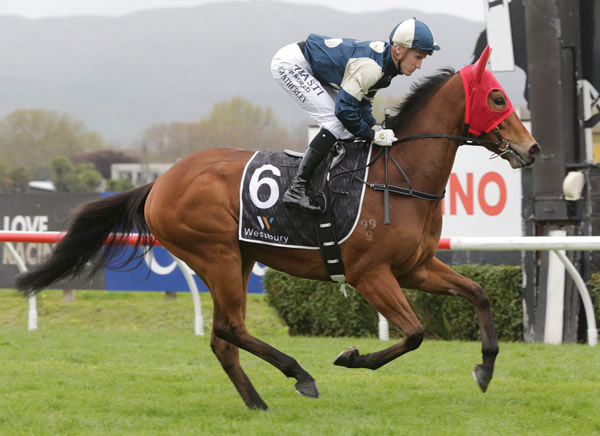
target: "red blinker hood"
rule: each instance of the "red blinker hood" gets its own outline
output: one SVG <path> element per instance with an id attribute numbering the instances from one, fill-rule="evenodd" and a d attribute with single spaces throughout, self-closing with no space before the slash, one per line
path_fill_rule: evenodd
<path id="1" fill-rule="evenodd" d="M 491 52 L 491 48 L 487 45 L 479 59 L 472 65 L 465 67 L 460 70 L 460 74 L 462 79 L 465 93 L 465 124 L 469 126 L 469 132 L 477 136 L 488 133 L 510 115 L 515 111 L 507 95 L 506 97 L 507 104 L 505 109 L 499 112 L 491 109 L 488 105 L 488 95 L 492 90 L 497 89 L 504 91 L 503 89 L 492 73 L 485 68 Z"/>

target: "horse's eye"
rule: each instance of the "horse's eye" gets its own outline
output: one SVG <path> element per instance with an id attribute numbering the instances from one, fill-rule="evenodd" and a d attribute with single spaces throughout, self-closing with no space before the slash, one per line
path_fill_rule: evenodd
<path id="1" fill-rule="evenodd" d="M 497 97 L 493 100 L 496 105 L 501 106 L 506 104 L 505 99 L 502 97 Z"/>

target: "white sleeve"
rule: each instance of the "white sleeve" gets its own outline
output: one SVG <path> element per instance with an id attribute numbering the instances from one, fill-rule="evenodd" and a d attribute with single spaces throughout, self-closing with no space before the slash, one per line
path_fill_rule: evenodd
<path id="1" fill-rule="evenodd" d="M 347 63 L 343 79 L 341 84 L 341 88 L 360 102 L 367 95 L 369 91 L 384 75 L 382 68 L 372 58 L 352 58 Z"/>

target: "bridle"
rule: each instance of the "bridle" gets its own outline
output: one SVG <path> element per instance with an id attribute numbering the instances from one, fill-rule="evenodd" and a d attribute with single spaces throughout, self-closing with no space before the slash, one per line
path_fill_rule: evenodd
<path id="1" fill-rule="evenodd" d="M 508 154 L 512 156 L 520 162 L 524 166 L 528 166 L 521 157 L 514 149 L 508 140 L 501 136 L 498 125 L 489 132 L 494 133 L 498 140 L 499 141 L 493 141 L 482 139 L 483 134 L 478 137 L 469 136 L 468 125 L 465 125 L 465 133 L 463 136 L 442 134 L 436 133 L 415 135 L 399 138 L 392 145 L 419 139 L 440 138 L 456 140 L 460 142 L 459 147 L 460 145 L 485 146 L 495 147 L 496 151 L 489 157 L 492 159 Z"/>
<path id="2" fill-rule="evenodd" d="M 490 131 L 497 137 L 498 141 L 491 141 L 482 138 L 483 134 L 478 137 L 469 136 L 468 125 L 465 125 L 465 134 L 462 136 L 437 133 L 430 133 L 408 136 L 397 139 L 392 145 L 421 139 L 440 138 L 460 141 L 459 145 L 486 146 L 490 146 L 496 148 L 497 150 L 493 156 L 493 158 L 501 156 L 507 153 L 518 159 L 523 163 L 524 162 L 512 147 L 509 141 L 501 136 L 498 125 Z"/>
<path id="3" fill-rule="evenodd" d="M 396 194 L 431 201 L 437 201 L 442 200 L 445 196 L 445 191 L 441 194 L 432 194 L 420 191 L 414 189 L 407 175 L 400 165 L 389 151 L 390 147 L 384 145 L 378 152 L 372 160 L 363 169 L 372 166 L 383 154 L 385 162 L 385 182 L 381 184 L 376 183 L 370 184 L 365 181 L 363 182 L 373 190 L 384 192 L 384 223 L 389 225 L 390 221 L 389 196 L 390 192 Z M 511 155 L 518 160 L 525 166 L 525 162 L 512 147 L 509 141 L 501 136 L 498 125 L 489 132 L 495 134 L 497 141 L 492 141 L 482 138 L 483 134 L 478 137 L 469 136 L 469 126 L 465 125 L 464 133 L 462 136 L 439 133 L 427 133 L 402 137 L 393 142 L 392 146 L 407 142 L 423 139 L 447 139 L 459 141 L 459 145 L 484 146 L 489 146 L 498 150 L 489 158 L 495 158 L 507 154 Z M 388 167 L 390 159 L 403 177 L 409 188 L 389 184 L 389 174 Z M 353 173 L 358 170 L 353 170 L 338 174 L 335 177 L 341 176 L 347 173 Z"/>
<path id="4" fill-rule="evenodd" d="M 493 153 L 490 157 L 490 159 L 494 159 L 502 156 L 505 154 L 509 154 L 521 163 L 524 168 L 528 165 L 516 151 L 513 148 L 508 140 L 504 139 L 501 135 L 499 131 L 499 127 L 497 125 L 491 132 L 495 134 L 499 141 L 491 144 L 491 145 L 497 148 L 497 152 Z"/>

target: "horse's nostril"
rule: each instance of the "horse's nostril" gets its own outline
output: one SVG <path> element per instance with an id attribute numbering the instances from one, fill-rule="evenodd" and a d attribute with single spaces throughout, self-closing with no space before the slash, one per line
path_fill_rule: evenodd
<path id="1" fill-rule="evenodd" d="M 530 147 L 528 152 L 531 157 L 535 157 L 541 150 L 540 146 L 536 143 Z"/>

